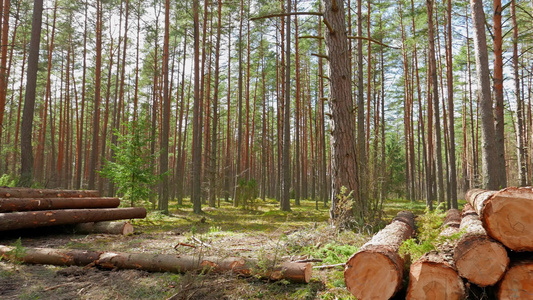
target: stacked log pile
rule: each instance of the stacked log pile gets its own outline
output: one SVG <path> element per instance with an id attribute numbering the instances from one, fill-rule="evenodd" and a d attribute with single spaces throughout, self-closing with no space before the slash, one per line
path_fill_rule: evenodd
<path id="1" fill-rule="evenodd" d="M 409 282 L 406 294 L 406 299 L 463 299 L 467 296 L 469 286 L 488 287 L 498 299 L 533 299 L 533 187 L 524 188 L 508 188 L 498 191 L 470 190 L 465 197 L 468 202 L 461 213 L 456 210 L 449 211 L 441 235 L 459 235 L 459 239 L 453 239 L 438 247 L 410 265 Z M 346 264 L 345 277 L 347 289 L 359 299 L 390 299 L 399 289 L 397 276 L 405 271 L 389 271 L 377 263 L 382 251 L 371 250 L 373 254 L 367 250 L 377 236 L 386 241 L 383 235 L 390 235 L 388 228 L 393 222 L 373 237 L 372 241 L 364 245 Z M 388 256 L 397 256 L 398 246 L 385 245 L 381 243 L 379 247 L 397 253 Z M 365 253 L 364 261 L 355 259 Z M 377 277 L 368 276 L 374 272 L 381 275 Z M 384 287 L 388 284 L 395 287 Z M 394 273 L 394 281 L 390 275 Z"/>
<path id="2" fill-rule="evenodd" d="M 103 222 L 108 221 L 141 218 L 146 217 L 146 209 L 138 207 L 126 208 L 117 208 L 121 202 L 118 198 L 100 197 L 98 191 L 51 190 L 47 189 L 12 188 L 0 188 L 0 231 L 4 231 L 60 225 L 66 225 L 79 224 L 72 230 L 82 232 L 102 232 L 126 234 L 131 233 L 133 229 L 129 223 Z"/>

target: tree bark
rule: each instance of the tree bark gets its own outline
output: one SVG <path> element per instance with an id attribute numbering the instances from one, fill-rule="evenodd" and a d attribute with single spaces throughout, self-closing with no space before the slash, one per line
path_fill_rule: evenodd
<path id="1" fill-rule="evenodd" d="M 291 75 L 291 61 L 291 37 L 290 22 L 291 0 L 286 0 L 286 13 L 288 13 L 285 24 L 286 33 L 285 34 L 286 41 L 285 42 L 285 73 L 284 77 L 285 81 L 284 86 L 283 124 L 283 131 L 282 176 L 283 176 L 282 183 L 282 191 L 280 203 L 280 207 L 282 211 L 290 211 L 290 189 L 291 185 L 290 154 L 290 121 Z"/>
<path id="2" fill-rule="evenodd" d="M 492 107 L 492 103 L 490 83 L 490 74 L 488 60 L 487 44 L 485 30 L 485 15 L 483 9 L 483 2 L 480 0 L 470 0 L 474 33 L 474 43 L 476 64 L 476 68 L 479 86 L 478 90 L 479 100 L 479 108 L 481 116 L 481 124 L 482 160 L 482 170 L 483 184 L 484 188 L 494 190 L 499 189 L 498 165 L 496 153 L 494 147 L 495 136 L 494 125 L 494 116 Z"/>
<path id="3" fill-rule="evenodd" d="M 398 253 L 398 249 L 404 241 L 412 237 L 415 233 L 414 216 L 410 211 L 402 211 L 394 218 L 392 222 L 379 232 L 356 253 L 347 261 L 344 273 L 345 282 L 348 290 L 359 299 L 389 299 L 398 291 L 402 288 L 402 281 L 404 270 L 404 261 Z"/>
<path id="4" fill-rule="evenodd" d="M 523 260 L 513 263 L 500 282 L 497 294 L 498 299 L 530 299 L 533 292 L 533 260 Z"/>
<path id="5" fill-rule="evenodd" d="M 32 134 L 34 113 L 36 93 L 38 65 L 42 22 L 43 0 L 35 0 L 33 9 L 32 28 L 31 32 L 30 49 L 28 60 L 28 64 L 26 88 L 24 106 L 21 129 L 21 171 L 18 186 L 29 187 L 33 184 L 33 165 Z"/>
<path id="6" fill-rule="evenodd" d="M 453 245 L 450 243 L 445 243 L 438 247 L 438 251 L 432 251 L 427 253 L 415 262 L 410 265 L 409 284 L 407 292 L 406 299 L 465 299 L 465 288 L 462 280 L 458 274 L 453 259 Z M 450 236 L 459 232 L 459 226 L 461 219 L 461 213 L 456 209 L 452 209 L 447 212 L 446 219 L 443 224 L 443 228 L 440 234 L 442 236 Z"/>
<path id="7" fill-rule="evenodd" d="M 329 101 L 332 119 L 331 132 L 332 154 L 332 168 L 331 172 L 333 187 L 332 186 L 330 216 L 332 220 L 336 218 L 335 213 L 339 195 L 342 187 L 346 187 L 348 192 L 353 191 L 354 213 L 357 221 L 364 221 L 365 211 L 365 204 L 359 196 L 359 185 L 355 137 L 355 127 L 353 113 L 354 109 L 352 95 L 349 52 L 347 36 L 344 5 L 344 1 L 325 0 L 323 4 L 324 8 L 324 21 L 332 26 L 332 31 L 325 32 L 326 49 L 329 61 L 329 69 L 330 90 Z"/>
<path id="8" fill-rule="evenodd" d="M 457 242 L 454 249 L 454 259 L 457 270 L 460 276 L 481 287 L 490 286 L 495 284 L 501 279 L 505 272 L 509 263 L 509 259 L 505 248 L 499 243 L 488 236 L 486 231 L 483 227 L 478 215 L 470 204 L 466 204 L 463 209 L 460 230 L 465 232 Z"/>
<path id="9" fill-rule="evenodd" d="M 36 199 L 28 198 L 8 198 L 4 199 L 0 198 L 0 212 L 12 212 L 29 211 L 44 210 L 67 209 L 98 208 L 114 208 L 119 206 L 120 202 L 120 198 L 93 198 L 88 197 L 84 198 L 34 198 Z"/>
<path id="10" fill-rule="evenodd" d="M 192 256 L 165 254 L 99 252 L 93 251 L 62 249 L 40 248 L 27 248 L 22 256 L 14 257 L 9 253 L 15 248 L 0 245 L 0 257 L 14 261 L 19 261 L 31 264 L 46 264 L 64 266 L 76 265 L 81 266 L 94 265 L 106 269 L 134 269 L 155 272 L 173 272 L 178 273 L 207 270 L 217 273 L 224 273 L 231 272 L 235 274 L 247 276 L 256 276 L 273 280 L 279 280 L 283 279 L 297 283 L 308 283 L 312 274 L 312 268 L 310 263 L 301 263 L 285 262 L 270 268 L 257 268 L 257 262 L 236 257 L 230 257 L 220 258 L 216 257 Z"/>
<path id="11" fill-rule="evenodd" d="M 466 200 L 470 203 L 478 214 L 488 235 L 499 241 L 512 250 L 517 251 L 533 251 L 533 232 L 529 229 L 533 228 L 533 188 L 529 187 L 521 188 L 510 187 L 499 191 L 489 191 L 476 189 L 468 191 L 465 196 Z"/>
<path id="12" fill-rule="evenodd" d="M 193 132 L 192 155 L 192 187 L 191 200 L 193 204 L 193 212 L 197 214 L 201 213 L 201 169 L 202 165 L 201 156 L 201 139 L 202 125 L 200 119 L 200 54 L 199 19 L 199 0 L 194 0 L 193 3 L 194 29 L 194 94 L 193 117 Z"/>
<path id="13" fill-rule="evenodd" d="M 0 231 L 14 230 L 18 229 L 43 227 L 59 225 L 84 223 L 137 218 L 146 218 L 146 209 L 137 207 L 131 208 L 113 208 L 91 209 L 76 209 L 54 210 L 20 212 L 0 213 Z"/>
<path id="14" fill-rule="evenodd" d="M 504 96 L 503 85 L 504 81 L 503 72 L 503 56 L 502 21 L 502 9 L 501 0 L 493 0 L 493 7 L 494 12 L 493 19 L 493 26 L 494 66 L 493 78 L 494 84 L 494 115 L 495 121 L 494 125 L 495 129 L 495 140 L 491 141 L 491 146 L 494 150 L 496 156 L 495 163 L 497 166 L 494 170 L 498 185 L 497 189 L 499 189 L 507 187 L 504 139 Z"/>
<path id="15" fill-rule="evenodd" d="M 163 211 L 163 213 L 168 214 L 169 190 L 169 174 L 167 174 L 169 168 L 168 164 L 169 148 L 170 116 L 170 99 L 169 76 L 169 45 L 170 23 L 170 0 L 165 0 L 165 28 L 164 35 L 163 58 L 163 118 L 162 130 L 160 144 L 160 158 L 159 175 L 162 179 L 160 183 L 160 192 L 158 205 L 158 209 Z"/>

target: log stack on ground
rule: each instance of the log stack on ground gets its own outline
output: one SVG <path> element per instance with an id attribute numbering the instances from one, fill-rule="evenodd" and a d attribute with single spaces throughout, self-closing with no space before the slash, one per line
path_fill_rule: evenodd
<path id="1" fill-rule="evenodd" d="M 29 228 L 86 223 L 91 222 L 88 226 L 94 229 L 84 229 L 96 231 L 100 230 L 107 231 L 103 227 L 111 228 L 110 224 L 97 225 L 93 222 L 111 221 L 146 217 L 146 209 L 137 207 L 129 208 L 117 208 L 120 203 L 118 198 L 99 197 L 98 191 L 51 190 L 45 190 L 22 188 L 0 188 L 0 231 L 5 231 Z M 132 233 L 131 223 L 129 226 L 122 225 L 122 229 L 109 229 L 110 232 Z"/>
<path id="2" fill-rule="evenodd" d="M 347 261 L 344 273 L 345 283 L 348 290 L 359 299 L 389 299 L 402 288 L 402 281 L 404 273 L 404 267 L 405 261 L 398 253 L 399 248 L 404 241 L 412 237 L 415 232 L 414 216 L 412 212 L 402 211 L 392 220 L 392 222 L 379 232 L 367 243 Z"/>
<path id="3" fill-rule="evenodd" d="M 491 286 L 497 283 L 501 279 L 505 272 L 509 263 L 509 259 L 505 247 L 487 235 L 486 231 L 483 227 L 478 215 L 470 204 L 466 204 L 463 209 L 460 227 L 460 231 L 463 232 L 454 249 L 454 259 L 459 275 L 471 282 L 481 287 Z"/>
<path id="4" fill-rule="evenodd" d="M 32 264 L 43 264 L 65 266 L 77 265 L 82 266 L 92 265 L 107 269 L 134 269 L 155 272 L 171 272 L 180 273 L 187 272 L 210 271 L 218 273 L 230 272 L 245 276 L 257 276 L 273 280 L 279 280 L 283 279 L 297 283 L 308 283 L 312 274 L 312 267 L 310 263 L 285 262 L 270 268 L 260 268 L 256 262 L 236 257 L 230 257 L 220 258 L 216 257 L 176 255 L 168 254 L 138 253 L 105 252 L 70 249 L 26 248 L 23 254 L 13 255 L 15 248 L 0 245 L 0 258 Z"/>
<path id="5" fill-rule="evenodd" d="M 479 216 L 488 235 L 497 240 L 513 251 L 533 251 L 533 217 L 533 187 L 521 187 L 523 188 L 510 187 L 499 191 L 471 190 L 465 195 L 466 200 L 471 204 Z"/>
<path id="6" fill-rule="evenodd" d="M 463 281 L 457 272 L 453 258 L 453 254 L 454 242 L 444 242 L 444 243 L 438 247 L 437 251 L 428 252 L 410 266 L 409 278 L 409 284 L 407 292 L 407 299 L 461 299 L 465 298 L 465 289 Z M 461 215 L 459 211 L 455 209 L 451 209 L 447 213 L 440 236 L 445 237 L 450 237 L 459 232 L 459 225 L 461 221 Z"/>

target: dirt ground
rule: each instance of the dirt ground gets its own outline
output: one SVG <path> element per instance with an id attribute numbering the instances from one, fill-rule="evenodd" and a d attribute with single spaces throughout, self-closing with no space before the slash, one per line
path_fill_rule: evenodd
<path id="1" fill-rule="evenodd" d="M 322 299 L 349 298 L 349 294 L 341 284 L 327 283 L 341 280 L 342 269 L 314 271 L 310 284 L 295 284 L 284 281 L 272 282 L 263 279 L 239 277 L 233 274 L 190 274 L 154 273 L 138 270 L 105 270 L 94 267 L 68 266 L 30 265 L 5 261 L 0 261 L 0 299 L 197 299 Z M 290 250 L 299 245 L 324 244 L 330 234 L 316 228 L 281 227 L 269 232 L 226 232 L 215 226 L 203 227 L 199 222 L 196 230 L 194 225 L 178 227 L 168 230 L 156 230 L 149 226 L 136 226 L 136 233 L 130 236 L 118 236 L 103 234 L 84 235 L 68 233 L 57 234 L 58 230 L 53 228 L 37 229 L 6 233 L 0 233 L 0 245 L 16 245 L 19 236 L 22 247 L 37 247 L 129 252 L 134 253 L 171 253 L 190 254 L 202 251 L 205 255 L 234 256 L 257 259 L 273 259 L 284 261 L 306 258 Z M 204 232 L 194 234 L 195 230 Z"/>

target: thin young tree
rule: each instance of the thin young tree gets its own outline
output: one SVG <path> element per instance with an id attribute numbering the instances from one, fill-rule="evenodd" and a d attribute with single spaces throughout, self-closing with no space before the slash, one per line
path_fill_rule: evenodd
<path id="1" fill-rule="evenodd" d="M 158 208 L 163 211 L 163 213 L 168 214 L 169 190 L 169 177 L 167 173 L 168 169 L 169 140 L 170 124 L 170 101 L 169 78 L 169 46 L 170 24 L 170 0 L 165 0 L 165 24 L 164 35 L 163 58 L 163 120 L 160 144 L 160 175 L 162 179 L 160 183 L 160 190 Z"/>

